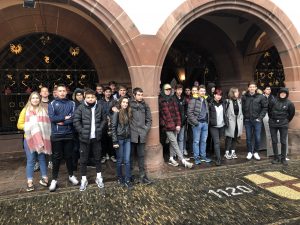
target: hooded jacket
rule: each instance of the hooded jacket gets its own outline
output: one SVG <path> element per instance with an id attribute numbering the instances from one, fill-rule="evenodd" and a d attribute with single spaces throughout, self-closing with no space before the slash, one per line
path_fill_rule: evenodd
<path id="1" fill-rule="evenodd" d="M 281 88 L 278 93 L 278 96 L 273 100 L 269 103 L 268 111 L 269 119 L 269 126 L 272 127 L 288 127 L 288 123 L 292 120 L 295 114 L 295 107 L 293 103 L 288 99 L 289 93 L 288 89 L 286 88 Z M 284 98 L 280 98 L 280 93 L 281 93 L 284 92 L 288 95 Z"/>
<path id="2" fill-rule="evenodd" d="M 91 127 L 92 117 L 92 107 L 95 107 L 95 137 L 97 141 L 101 140 L 102 132 L 106 122 L 102 108 L 102 107 L 97 101 L 94 106 L 92 106 L 88 105 L 85 101 L 83 103 L 79 105 L 74 114 L 74 126 L 77 131 L 79 135 L 79 139 L 81 142 L 88 143 L 90 142 Z"/>
<path id="3" fill-rule="evenodd" d="M 76 99 L 76 94 L 78 93 L 82 93 L 80 94 L 84 95 L 84 91 L 82 89 L 78 88 L 76 88 L 73 93 L 72 98 L 75 103 L 76 108 L 82 103 L 80 102 Z"/>

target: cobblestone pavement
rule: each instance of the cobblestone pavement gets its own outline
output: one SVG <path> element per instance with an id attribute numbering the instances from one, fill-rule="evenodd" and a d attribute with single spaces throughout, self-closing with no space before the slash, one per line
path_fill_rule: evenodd
<path id="1" fill-rule="evenodd" d="M 147 186 L 138 184 L 131 191 L 113 182 L 108 182 L 103 190 L 99 190 L 94 184 L 89 186 L 85 192 L 79 192 L 77 187 L 71 187 L 61 188 L 57 193 L 51 193 L 44 191 L 14 195 L 0 197 L 0 224 L 300 224 L 300 166 L 300 159 L 292 159 L 287 167 L 280 165 L 272 165 L 267 161 L 246 163 L 232 166 L 214 167 L 203 170 L 183 170 L 179 172 L 174 172 L 163 178 L 155 180 L 155 184 Z"/>

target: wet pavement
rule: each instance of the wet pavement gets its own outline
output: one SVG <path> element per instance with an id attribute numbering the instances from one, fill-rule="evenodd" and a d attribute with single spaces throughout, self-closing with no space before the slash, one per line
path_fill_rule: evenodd
<path id="1" fill-rule="evenodd" d="M 289 166 L 272 165 L 267 158 L 263 157 L 262 161 L 247 161 L 242 157 L 236 161 L 224 161 L 223 166 L 217 167 L 212 164 L 203 164 L 191 170 L 180 167 L 173 167 L 166 164 L 159 178 L 154 179 L 155 183 L 151 185 L 136 184 L 132 190 L 128 190 L 115 182 L 115 174 L 114 163 L 108 162 L 102 166 L 105 184 L 105 189 L 99 190 L 94 184 L 94 168 L 88 168 L 89 185 L 86 191 L 80 193 L 77 187 L 71 186 L 67 181 L 67 176 L 63 164 L 59 180 L 60 187 L 55 193 L 51 193 L 46 189 L 36 185 L 37 190 L 30 193 L 25 193 L 25 159 L 15 157 L 1 162 L 0 167 L 1 171 L 0 198 L 0 224 L 300 224 L 300 156 L 290 156 Z M 38 181 L 38 173 L 36 173 L 36 182 Z"/>

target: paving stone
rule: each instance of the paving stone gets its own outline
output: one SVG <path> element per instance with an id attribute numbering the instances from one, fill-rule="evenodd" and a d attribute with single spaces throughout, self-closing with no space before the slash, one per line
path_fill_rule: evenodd
<path id="1" fill-rule="evenodd" d="M 300 179 L 300 160 L 291 160 L 288 167 L 280 165 L 271 165 L 268 161 L 248 163 L 232 166 L 214 167 L 203 170 L 197 169 L 174 173 L 170 173 L 161 179 L 156 179 L 154 185 L 135 185 L 133 190 L 129 191 L 113 182 L 108 183 L 104 189 L 100 190 L 94 185 L 89 185 L 85 192 L 79 192 L 78 187 L 66 187 L 59 189 L 55 194 L 47 191 L 40 191 L 32 193 L 24 193 L 16 195 L 4 196 L 0 198 L 0 224 L 300 224 L 300 201 L 286 198 L 275 194 L 249 180 L 245 177 L 254 174 L 263 174 L 272 175 L 280 173 Z M 281 182 L 289 182 L 289 179 Z"/>

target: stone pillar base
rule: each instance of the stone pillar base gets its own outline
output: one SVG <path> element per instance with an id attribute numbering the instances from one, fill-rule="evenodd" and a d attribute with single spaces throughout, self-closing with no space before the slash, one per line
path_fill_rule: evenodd
<path id="1" fill-rule="evenodd" d="M 145 168 L 147 172 L 147 174 L 151 177 L 160 177 L 162 174 L 164 164 L 163 153 L 163 149 L 160 143 L 159 145 L 154 145 L 146 146 L 145 153 Z"/>
<path id="2" fill-rule="evenodd" d="M 288 152 L 292 154 L 300 154 L 300 147 L 299 149 L 300 143 L 300 129 L 289 129 L 288 132 Z"/>

